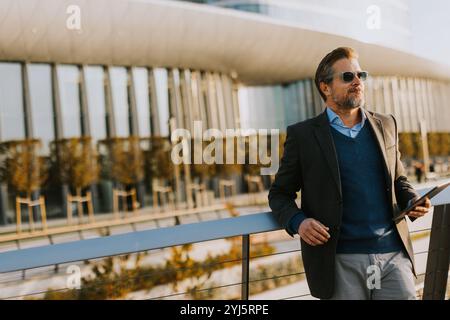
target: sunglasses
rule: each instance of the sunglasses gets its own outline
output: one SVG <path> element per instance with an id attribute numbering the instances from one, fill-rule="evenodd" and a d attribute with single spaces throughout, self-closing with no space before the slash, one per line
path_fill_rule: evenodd
<path id="1" fill-rule="evenodd" d="M 366 71 L 362 71 L 354 72 L 346 71 L 348 72 L 344 72 L 340 73 L 340 77 L 343 82 L 349 83 L 353 81 L 355 77 L 355 74 L 361 81 L 365 81 L 366 80 L 368 76 L 368 72 Z"/>

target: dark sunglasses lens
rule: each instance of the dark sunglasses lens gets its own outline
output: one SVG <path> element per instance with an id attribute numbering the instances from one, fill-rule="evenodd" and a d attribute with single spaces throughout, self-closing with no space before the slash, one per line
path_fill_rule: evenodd
<path id="1" fill-rule="evenodd" d="M 360 72 L 358 72 L 358 78 L 363 81 L 367 79 L 368 75 L 368 73 L 364 71 Z"/>
<path id="2" fill-rule="evenodd" d="M 354 74 L 351 72 L 345 72 L 342 74 L 342 78 L 344 82 L 352 82 L 354 78 Z"/>
<path id="3" fill-rule="evenodd" d="M 351 82 L 354 80 L 355 74 L 351 72 L 345 72 L 342 74 L 342 78 L 344 82 Z M 357 75 L 358 77 L 361 81 L 365 81 L 367 79 L 368 75 L 369 74 L 365 71 L 360 71 L 362 72 L 357 72 Z"/>

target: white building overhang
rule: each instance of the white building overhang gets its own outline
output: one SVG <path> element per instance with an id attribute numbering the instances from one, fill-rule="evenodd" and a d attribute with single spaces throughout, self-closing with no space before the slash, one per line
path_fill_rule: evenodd
<path id="1" fill-rule="evenodd" d="M 0 5 L 0 61 L 52 62 L 56 63 L 148 66 L 157 67 L 173 67 L 208 70 L 237 75 L 239 82 L 250 85 L 260 85 L 288 82 L 313 76 L 320 60 L 326 53 L 339 46 L 351 46 L 359 52 L 361 67 L 374 75 L 393 76 L 409 76 L 450 80 L 450 66 L 397 50 L 336 35 L 309 30 L 292 23 L 280 21 L 261 15 L 183 2 L 154 0 L 1 0 Z M 75 22 L 71 5 L 77 5 L 80 11 L 81 30 L 67 28 L 67 22 Z"/>

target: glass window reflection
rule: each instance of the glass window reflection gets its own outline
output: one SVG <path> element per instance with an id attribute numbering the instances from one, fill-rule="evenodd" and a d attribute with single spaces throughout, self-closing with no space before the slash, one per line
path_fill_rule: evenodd
<path id="1" fill-rule="evenodd" d="M 21 65 L 17 63 L 0 63 L 0 140 L 7 141 L 5 140 L 24 139 L 25 137 L 25 124 L 24 119 L 23 96 Z"/>
<path id="2" fill-rule="evenodd" d="M 80 106 L 79 85 L 79 70 L 77 66 L 66 65 L 62 66 L 61 65 L 57 67 L 58 80 L 61 106 L 61 113 L 62 135 L 65 138 L 82 136 L 81 135 Z"/>
<path id="3" fill-rule="evenodd" d="M 50 141 L 54 140 L 54 127 L 52 89 L 51 68 L 49 65 L 41 64 L 31 64 L 27 66 L 28 70 L 29 86 L 30 90 L 31 116 L 33 131 L 33 136 L 41 140 L 43 149 L 42 150 L 45 155 L 49 154 L 49 145 Z"/>
<path id="4" fill-rule="evenodd" d="M 114 115 L 116 132 L 116 136 L 128 136 L 130 132 L 129 123 L 129 115 L 128 98 L 127 85 L 128 81 L 127 76 L 127 72 L 126 68 L 122 67 L 109 67 L 111 85 L 112 97 L 112 107 Z"/>
<path id="5" fill-rule="evenodd" d="M 106 121 L 104 81 L 103 67 L 99 66 L 89 66 L 84 68 L 84 74 L 85 78 L 88 110 L 88 115 L 90 130 L 90 136 L 95 140 L 105 139 L 107 135 Z"/>
<path id="6" fill-rule="evenodd" d="M 169 108 L 168 85 L 168 73 L 166 69 L 158 68 L 153 70 L 154 75 L 155 79 L 156 95 L 157 104 L 159 117 L 160 131 L 161 136 L 169 136 L 169 123 L 168 125 L 169 117 Z"/>
<path id="7" fill-rule="evenodd" d="M 149 102 L 148 79 L 148 73 L 146 68 L 134 68 L 132 73 L 134 86 L 135 98 L 136 102 L 137 118 L 140 136 L 150 136 L 150 115 Z"/>

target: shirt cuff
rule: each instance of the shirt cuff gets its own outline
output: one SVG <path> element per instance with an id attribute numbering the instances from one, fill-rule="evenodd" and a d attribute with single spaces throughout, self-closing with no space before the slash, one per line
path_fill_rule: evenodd
<path id="1" fill-rule="evenodd" d="M 307 218 L 303 212 L 301 211 L 300 211 L 289 220 L 288 227 L 289 231 L 293 234 L 297 234 L 298 232 L 299 227 L 303 221 Z"/>

